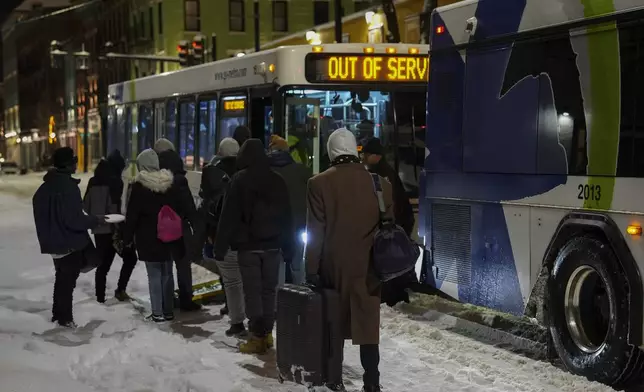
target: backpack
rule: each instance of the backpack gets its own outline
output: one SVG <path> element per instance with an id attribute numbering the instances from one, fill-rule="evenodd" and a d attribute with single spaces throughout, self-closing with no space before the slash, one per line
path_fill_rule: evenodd
<path id="1" fill-rule="evenodd" d="M 206 179 L 209 183 L 210 187 L 216 189 L 215 193 L 212 189 L 208 189 L 213 194 L 205 194 L 204 190 L 202 185 L 202 193 L 204 210 L 207 214 L 208 220 L 214 224 L 218 223 L 221 213 L 225 196 L 230 186 L 231 179 L 226 172 L 216 166 L 209 166 L 204 172 L 202 178 Z"/>
<path id="2" fill-rule="evenodd" d="M 404 275 L 414 269 L 418 258 L 420 255 L 420 250 L 417 244 L 409 238 L 403 229 L 392 221 L 385 218 L 385 206 L 379 174 L 371 173 L 375 192 L 378 200 L 380 220 L 378 229 L 376 231 L 372 248 L 372 257 L 373 267 L 376 273 L 382 282 L 386 282 L 400 276 Z"/>
<path id="3" fill-rule="evenodd" d="M 164 205 L 160 210 L 157 217 L 157 238 L 162 242 L 166 243 L 175 241 L 183 237 L 183 227 L 181 218 L 169 205 Z"/>

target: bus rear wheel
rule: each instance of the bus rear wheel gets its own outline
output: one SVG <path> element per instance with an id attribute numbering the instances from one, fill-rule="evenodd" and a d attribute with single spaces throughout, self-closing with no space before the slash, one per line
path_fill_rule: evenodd
<path id="1" fill-rule="evenodd" d="M 623 273 L 615 254 L 609 245 L 598 239 L 590 237 L 578 237 L 569 240 L 559 253 L 555 261 L 549 280 L 547 305 L 550 332 L 555 350 L 568 370 L 592 380 L 616 387 L 626 387 L 634 381 L 631 376 L 641 372 L 641 366 L 644 356 L 638 348 L 628 343 L 630 306 L 627 280 Z"/>

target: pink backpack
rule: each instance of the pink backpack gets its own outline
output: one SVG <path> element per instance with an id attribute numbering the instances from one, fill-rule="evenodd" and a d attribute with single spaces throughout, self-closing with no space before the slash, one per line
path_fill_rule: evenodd
<path id="1" fill-rule="evenodd" d="M 157 224 L 157 238 L 164 243 L 173 242 L 183 237 L 182 229 L 182 219 L 170 206 L 164 205 L 158 213 Z"/>

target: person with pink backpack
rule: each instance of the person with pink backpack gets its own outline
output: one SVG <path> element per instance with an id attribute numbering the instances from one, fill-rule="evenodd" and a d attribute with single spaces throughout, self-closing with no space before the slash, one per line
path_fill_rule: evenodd
<path id="1" fill-rule="evenodd" d="M 159 167 L 159 159 L 157 153 L 150 148 L 140 153 L 137 158 L 138 173 L 135 178 L 128 203 L 123 239 L 126 244 L 134 243 L 140 260 L 145 262 L 148 275 L 151 309 L 153 313 L 146 318 L 151 321 L 158 322 L 174 320 L 174 282 L 172 256 L 172 250 L 177 241 L 181 241 L 183 236 L 182 221 L 181 215 L 184 211 L 178 191 L 173 185 L 173 176 L 171 172 Z"/>

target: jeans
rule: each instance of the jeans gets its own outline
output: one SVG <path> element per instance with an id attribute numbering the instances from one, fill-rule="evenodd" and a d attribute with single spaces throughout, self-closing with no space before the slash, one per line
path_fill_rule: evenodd
<path id="1" fill-rule="evenodd" d="M 186 249 L 183 238 L 174 243 L 172 246 L 172 257 L 175 263 L 177 271 L 177 280 L 179 292 L 179 298 L 181 306 L 186 306 L 192 302 L 193 292 L 192 278 L 191 261 L 186 255 Z"/>
<path id="2" fill-rule="evenodd" d="M 229 250 L 222 261 L 216 261 L 222 284 L 224 288 L 226 297 L 226 302 L 229 310 L 230 324 L 240 324 L 246 319 L 244 297 L 244 287 L 242 282 L 242 278 L 238 261 L 238 252 Z"/>
<path id="3" fill-rule="evenodd" d="M 252 334 L 257 337 L 264 337 L 271 333 L 275 322 L 275 311 L 276 289 L 278 283 L 279 267 L 283 262 L 281 251 L 277 250 L 269 250 L 267 251 L 239 251 L 238 256 L 239 266 L 242 278 L 245 297 L 246 314 L 249 319 L 249 329 Z"/>
<path id="4" fill-rule="evenodd" d="M 152 314 L 157 316 L 172 315 L 174 306 L 174 282 L 172 261 L 164 262 L 145 262 L 148 275 L 148 279 L 150 295 L 150 299 Z"/>
<path id="5" fill-rule="evenodd" d="M 116 252 L 114 247 L 112 233 L 108 234 L 95 234 L 95 240 L 97 249 L 102 257 L 101 263 L 98 266 L 95 273 L 95 292 L 98 299 L 105 299 L 106 283 L 106 279 L 114 259 Z M 128 247 L 123 249 L 123 263 L 120 273 L 116 292 L 126 291 L 127 286 L 137 261 L 136 253 L 132 247 Z"/>
<path id="6" fill-rule="evenodd" d="M 81 251 L 77 251 L 59 259 L 54 259 L 55 273 L 55 278 L 53 298 L 53 306 L 52 311 L 53 321 L 58 321 L 59 324 L 64 324 L 68 322 L 73 322 L 73 292 L 76 286 L 76 282 L 80 272 L 83 262 L 83 256 Z"/>

